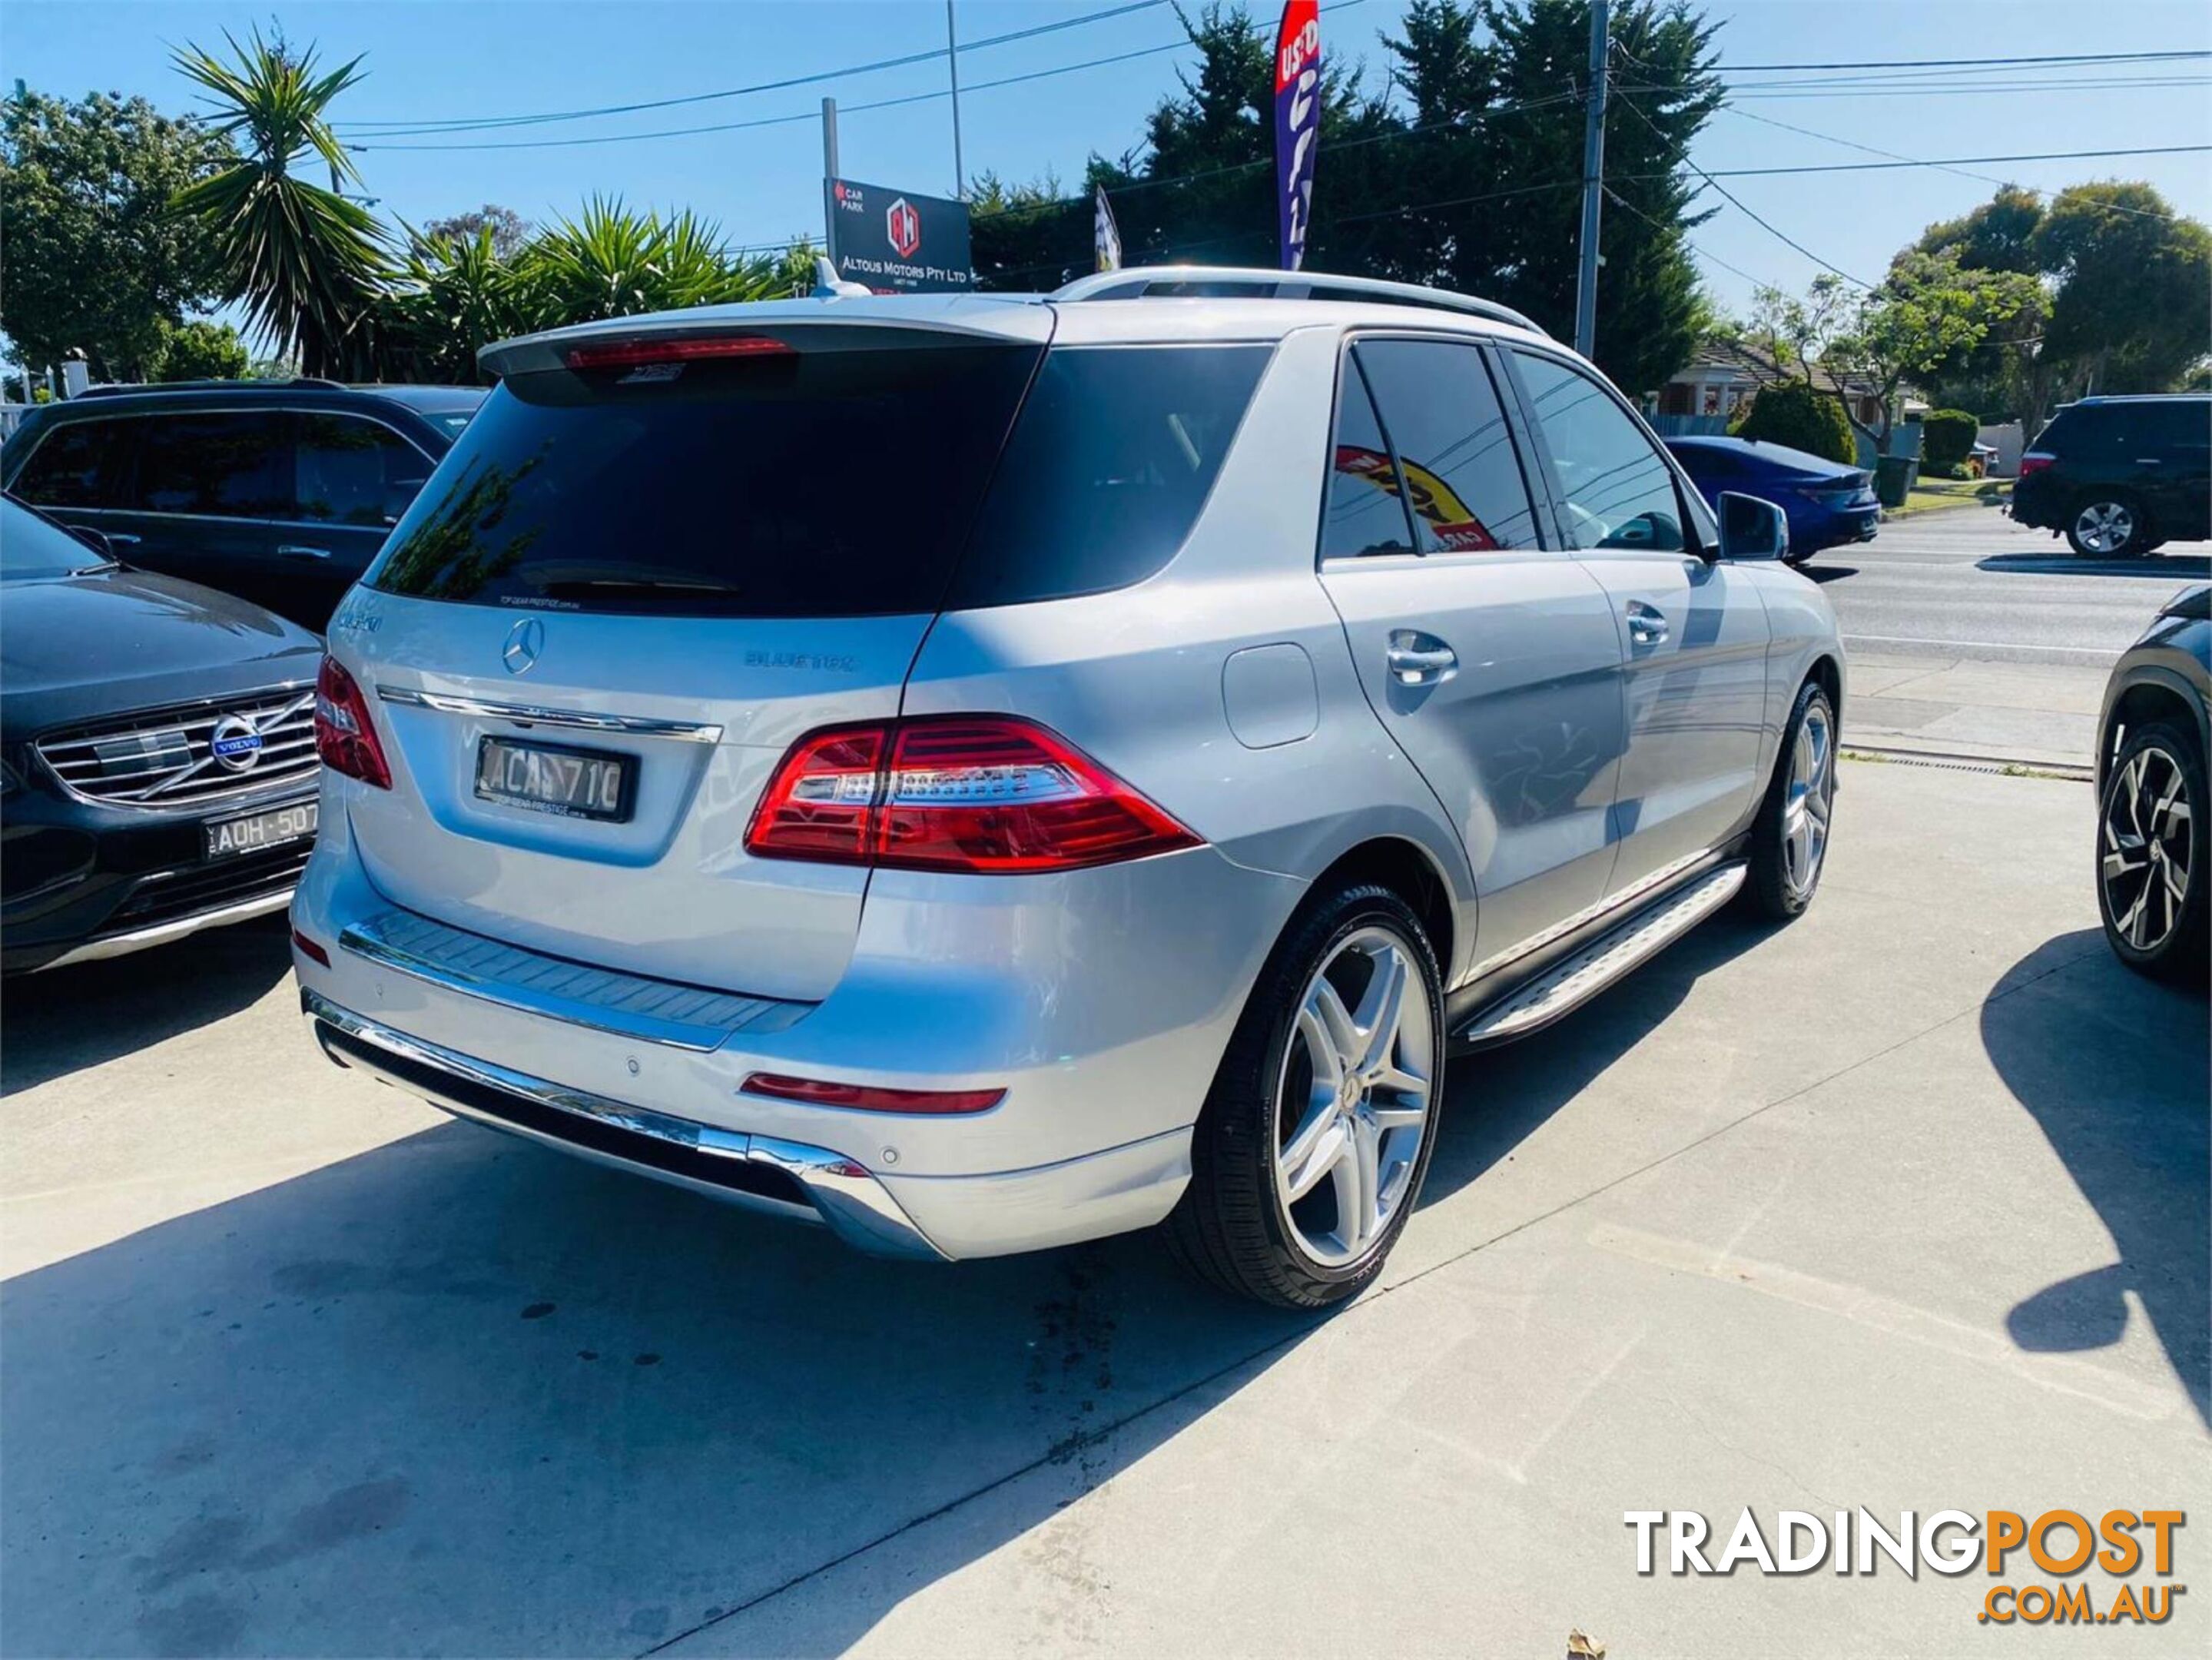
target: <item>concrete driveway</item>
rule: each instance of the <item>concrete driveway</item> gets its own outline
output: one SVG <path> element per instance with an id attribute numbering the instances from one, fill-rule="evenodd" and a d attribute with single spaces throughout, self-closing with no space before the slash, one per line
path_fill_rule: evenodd
<path id="1" fill-rule="evenodd" d="M 1826 888 L 1808 919 L 1777 933 L 1724 920 L 1550 1032 L 1456 1068 L 1426 1200 L 1383 1287 L 1326 1323 L 1247 1310 L 1180 1281 L 1144 1239 L 967 1268 L 903 1267 L 456 1124 L 311 1055 L 273 928 L 9 986 L 4 1067 L 6 1271 L 0 1302 L 0 1648 L 9 1653 L 648 1653 L 1560 1654 L 1577 1627 L 1620 1656 L 2202 1652 L 2209 1630 L 2206 1005 L 2118 969 L 2094 927 L 2089 790 L 2063 781 L 1850 763 Z M 1893 1524 L 1899 1510 L 2184 1509 L 2172 1620 L 2128 1633 L 1978 1625 L 1984 1576 L 1638 1577 L 1625 1510 L 1830 1511 L 1862 1504 Z"/>

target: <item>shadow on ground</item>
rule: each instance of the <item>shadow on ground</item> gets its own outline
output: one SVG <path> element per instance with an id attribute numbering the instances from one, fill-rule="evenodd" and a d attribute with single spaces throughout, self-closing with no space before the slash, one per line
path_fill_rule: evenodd
<path id="1" fill-rule="evenodd" d="M 136 1051 L 228 1016 L 256 1002 L 291 972 L 288 921 L 277 916 L 213 930 L 155 950 L 12 978 L 5 986 L 6 1043 L 0 1053 L 0 1097 Z"/>
<path id="2" fill-rule="evenodd" d="M 779 1225 L 462 1125 L 443 1126 L 10 1280 L 0 1304 L 4 1576 L 0 1652 L 642 1654 L 984 1492 L 999 1495 L 932 1535 L 931 1577 L 1006 1546 L 1036 1554 L 1036 1572 L 1079 1577 L 1082 1565 L 1042 1542 L 1052 1513 L 1200 1417 L 1314 1331 L 1318 1323 L 1231 1303 L 1179 1280 L 1148 1237 L 953 1268 L 879 1262 L 849 1254 L 815 1231 Z M 1429 1200 L 1474 1182 L 1677 1006 L 1698 976 L 1758 941 L 1757 928 L 1712 924 L 1597 1004 L 1524 1043 L 1455 1068 Z M 796 1638 L 804 1652 L 837 1652 L 868 1631 L 912 1586 L 864 1584 Z"/>
<path id="3" fill-rule="evenodd" d="M 2179 582 L 2212 578 L 2212 558 L 2203 555 L 2165 552 L 2130 559 L 2096 559 L 2074 555 L 2062 542 L 2055 550 L 2032 554 L 1991 555 L 1976 562 L 1976 569 L 1996 573 L 2082 575 L 2137 578 L 2170 577 Z"/>
<path id="4" fill-rule="evenodd" d="M 2157 985 L 2131 973 L 2113 959 L 2096 929 L 2049 940 L 2010 971 L 1982 1011 L 1981 1040 L 2008 1087 L 2032 1116 L 2113 1239 L 2119 1257 L 2050 1286 L 2011 1310 L 2007 1324 L 2014 1341 L 2027 1351 L 2075 1353 L 2118 1342 L 2130 1315 L 2123 1292 L 2133 1291 L 2203 1420 L 2212 1426 L 2212 1148 L 2208 1147 L 2207 1077 L 2212 1075 L 2205 1001 L 2202 994 Z"/>

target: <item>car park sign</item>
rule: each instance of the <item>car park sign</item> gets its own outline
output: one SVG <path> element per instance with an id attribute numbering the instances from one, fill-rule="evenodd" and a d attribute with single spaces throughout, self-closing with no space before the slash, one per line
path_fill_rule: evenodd
<path id="1" fill-rule="evenodd" d="M 969 213 L 966 204 L 838 178 L 824 181 L 830 258 L 841 278 L 864 285 L 878 293 L 964 293 L 973 289 Z"/>

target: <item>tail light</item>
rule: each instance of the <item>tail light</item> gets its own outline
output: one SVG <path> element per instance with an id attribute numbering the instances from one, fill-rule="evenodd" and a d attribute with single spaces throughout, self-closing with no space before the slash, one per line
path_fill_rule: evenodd
<path id="1" fill-rule="evenodd" d="M 1199 845 L 1200 839 L 1122 781 L 1048 729 L 1029 721 L 1006 716 L 944 716 L 822 730 L 800 739 L 785 756 L 755 812 L 744 843 L 750 854 L 896 867 L 1005 874 L 1068 869 L 1124 860 Z"/>
<path id="2" fill-rule="evenodd" d="M 336 660 L 325 655 L 318 677 L 314 713 L 315 745 L 322 763 L 333 770 L 381 789 L 392 787 L 390 771 L 359 684 Z"/>
<path id="3" fill-rule="evenodd" d="M 930 1116 L 963 1115 L 986 1111 L 999 1104 L 1006 1094 L 1002 1088 L 962 1091 L 924 1091 L 878 1087 L 756 1072 L 749 1075 L 741 1087 L 744 1091 L 815 1105 L 830 1106 L 855 1110 Z"/>
<path id="4" fill-rule="evenodd" d="M 707 337 L 651 338 L 580 345 L 567 351 L 566 361 L 569 368 L 579 371 L 677 363 L 703 360 L 795 355 L 793 346 L 767 336 L 738 335 Z"/>
<path id="5" fill-rule="evenodd" d="M 2057 459 L 2053 453 L 2031 451 L 2022 454 L 2019 465 L 2016 481 L 2022 480 L 2052 465 Z"/>

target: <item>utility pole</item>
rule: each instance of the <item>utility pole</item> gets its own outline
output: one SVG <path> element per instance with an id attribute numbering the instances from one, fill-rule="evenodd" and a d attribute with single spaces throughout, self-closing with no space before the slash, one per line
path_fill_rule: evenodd
<path id="1" fill-rule="evenodd" d="M 1593 354 L 1600 256 L 1600 234 L 1603 167 L 1604 125 L 1608 76 L 1608 0 L 1591 0 L 1591 27 L 1580 251 L 1574 346 L 1586 358 Z"/>
<path id="2" fill-rule="evenodd" d="M 824 177 L 823 188 L 825 228 L 823 252 L 834 267 L 837 260 L 837 203 L 833 199 L 834 182 L 842 177 L 840 170 L 836 103 L 834 97 L 824 96 L 821 104 Z"/>
<path id="3" fill-rule="evenodd" d="M 951 82 L 952 131 L 954 149 L 956 197 L 964 201 L 967 196 L 962 148 L 957 70 L 957 52 L 954 12 L 954 0 L 946 0 L 948 61 Z"/>

